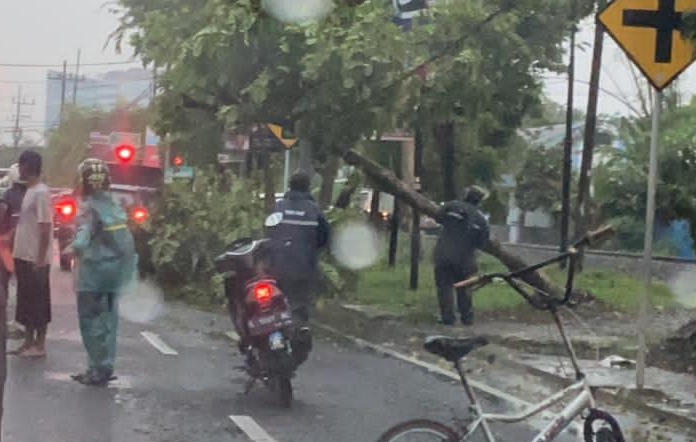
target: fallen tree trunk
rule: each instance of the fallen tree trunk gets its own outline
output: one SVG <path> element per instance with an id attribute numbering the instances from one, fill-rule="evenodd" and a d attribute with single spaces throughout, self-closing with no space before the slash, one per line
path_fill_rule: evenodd
<path id="1" fill-rule="evenodd" d="M 362 170 L 375 184 L 381 190 L 390 193 L 407 204 L 417 209 L 426 215 L 435 218 L 439 210 L 439 206 L 428 198 L 419 193 L 412 190 L 410 186 L 399 179 L 394 173 L 368 158 L 353 150 L 350 150 L 344 154 L 344 161 Z M 511 271 L 519 270 L 528 266 L 521 258 L 504 250 L 499 242 L 492 237 L 482 249 L 482 251 L 495 257 Z M 557 286 L 541 273 L 537 272 L 530 272 L 522 277 L 524 281 L 545 292 L 556 295 L 562 294 L 564 290 Z"/>

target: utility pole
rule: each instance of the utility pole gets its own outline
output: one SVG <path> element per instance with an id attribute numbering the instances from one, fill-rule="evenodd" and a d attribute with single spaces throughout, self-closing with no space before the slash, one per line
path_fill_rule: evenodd
<path id="1" fill-rule="evenodd" d="M 73 97 L 73 105 L 77 105 L 77 99 L 78 87 L 79 77 L 80 65 L 81 51 L 82 50 L 78 49 L 77 57 L 77 61 L 76 65 L 74 82 Z"/>
<path id="2" fill-rule="evenodd" d="M 16 106 L 15 124 L 13 132 L 14 146 L 15 149 L 19 147 L 19 143 L 21 139 L 20 119 L 21 117 L 22 93 L 22 88 L 20 85 L 18 88 L 18 94 L 15 100 Z"/>
<path id="3" fill-rule="evenodd" d="M 646 334 L 649 323 L 649 310 L 652 276 L 652 261 L 656 202 L 655 197 L 657 184 L 658 168 L 659 134 L 660 116 L 662 104 L 662 92 L 652 88 L 652 101 L 653 107 L 649 164 L 646 221 L 644 244 L 643 270 L 644 286 L 639 312 L 638 325 L 638 352 L 636 364 L 636 383 L 638 391 L 644 389 L 647 348 Z"/>
<path id="4" fill-rule="evenodd" d="M 562 253 L 566 251 L 568 246 L 569 228 L 570 222 L 570 193 L 572 166 L 573 126 L 573 108 L 574 86 L 575 56 L 575 46 L 576 28 L 574 23 L 573 25 L 570 38 L 570 58 L 568 66 L 568 96 L 566 120 L 566 133 L 564 143 L 563 163 L 562 202 L 560 250 Z M 562 261 L 560 266 L 565 267 L 566 261 Z"/>
<path id="5" fill-rule="evenodd" d="M 581 237 L 589 230 L 589 198 L 593 157 L 597 124 L 597 109 L 604 36 L 604 25 L 596 19 L 592 62 L 584 136 L 580 175 L 578 186 L 578 197 L 576 205 L 576 220 L 577 224 L 575 229 L 576 237 Z M 578 261 L 578 269 L 582 271 L 583 263 L 583 255 L 581 254 Z M 598 7 L 601 11 L 605 7 L 606 1 L 598 1 Z"/>
<path id="6" fill-rule="evenodd" d="M 16 106 L 14 120 L 13 138 L 14 144 L 14 148 L 18 148 L 22 137 L 23 132 L 21 128 L 21 121 L 24 117 L 22 114 L 22 106 L 32 106 L 35 104 L 34 100 L 30 101 L 22 97 L 22 89 L 19 85 L 17 97 L 13 101 Z"/>
<path id="7" fill-rule="evenodd" d="M 411 257 L 410 280 L 410 290 L 417 290 L 419 286 L 419 269 L 421 249 L 421 236 L 420 219 L 421 221 L 420 211 L 414 207 L 411 213 L 413 217 L 411 231 Z M 415 137 L 414 156 L 414 190 L 420 193 L 421 189 L 420 177 L 422 173 L 423 139 L 420 125 L 415 130 L 414 139 Z"/>
<path id="8" fill-rule="evenodd" d="M 157 78 L 158 80 L 157 73 L 157 66 L 154 62 L 153 64 L 153 68 L 152 89 L 152 100 L 154 103 L 155 96 L 156 98 L 157 88 Z"/>
<path id="9" fill-rule="evenodd" d="M 64 111 L 66 94 L 67 78 L 67 62 L 65 59 L 63 63 L 63 68 L 61 82 L 61 97 L 60 116 L 60 120 L 62 124 L 64 116 Z"/>

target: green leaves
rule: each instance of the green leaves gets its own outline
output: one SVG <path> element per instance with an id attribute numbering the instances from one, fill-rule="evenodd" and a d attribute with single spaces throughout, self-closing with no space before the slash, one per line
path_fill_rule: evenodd
<path id="1" fill-rule="evenodd" d="M 596 197 L 603 217 L 618 220 L 631 228 L 644 225 L 646 206 L 648 157 L 650 137 L 650 118 L 625 119 L 619 122 L 620 136 L 626 146 L 621 150 L 612 149 L 601 152 L 602 163 L 592 172 L 595 178 Z M 657 217 L 658 223 L 668 223 L 678 219 L 687 219 L 692 226 L 696 225 L 696 182 L 692 179 L 696 173 L 696 102 L 685 106 L 666 108 L 661 122 L 660 151 L 658 160 Z M 642 237 L 635 235 L 623 238 L 627 247 L 639 250 L 642 246 Z"/>
<path id="2" fill-rule="evenodd" d="M 214 263 L 214 258 L 223 252 L 228 244 L 239 237 L 258 236 L 262 230 L 264 211 L 261 199 L 250 195 L 249 189 L 255 189 L 258 184 L 248 181 L 235 181 L 230 189 L 224 185 L 225 178 L 209 169 L 208 171 L 198 171 L 194 185 L 177 183 L 167 186 L 159 208 L 155 211 L 147 228 L 151 236 L 149 243 L 157 279 L 164 284 L 189 292 L 216 293 Z"/>

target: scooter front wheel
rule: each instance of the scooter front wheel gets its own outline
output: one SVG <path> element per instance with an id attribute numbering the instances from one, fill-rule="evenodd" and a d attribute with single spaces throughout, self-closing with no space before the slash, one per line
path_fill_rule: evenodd
<path id="1" fill-rule="evenodd" d="M 293 398 L 293 389 L 291 379 L 288 377 L 279 375 L 274 378 L 275 386 L 274 384 L 276 395 L 277 393 L 280 405 L 284 408 L 289 408 L 292 406 Z"/>

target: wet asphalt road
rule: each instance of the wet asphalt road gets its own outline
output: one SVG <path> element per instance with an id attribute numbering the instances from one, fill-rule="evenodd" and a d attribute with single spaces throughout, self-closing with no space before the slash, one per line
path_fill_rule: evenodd
<path id="1" fill-rule="evenodd" d="M 84 355 L 78 330 L 71 275 L 55 271 L 53 275 L 54 320 L 49 331 L 48 356 L 46 360 L 22 360 L 10 357 L 5 409 L 4 442 L 234 442 L 251 440 L 229 421 L 229 415 L 249 415 L 278 442 L 373 442 L 389 426 L 408 418 L 427 417 L 449 422 L 467 408 L 460 386 L 443 380 L 407 364 L 334 342 L 326 337 L 319 338 L 312 358 L 300 371 L 295 381 L 296 402 L 291 410 L 279 409 L 269 391 L 259 387 L 246 396 L 241 395 L 245 376 L 234 368 L 242 364 L 233 344 L 219 332 L 230 328 L 223 317 L 172 306 L 153 324 L 121 323 L 117 369 L 119 380 L 107 389 L 86 388 L 69 379 L 69 375 L 84 370 Z M 178 356 L 167 356 L 160 353 L 139 334 L 143 331 L 153 331 L 178 352 Z M 507 441 L 531 440 L 529 427 L 517 425 L 505 427 L 498 433 Z M 505 405 L 485 401 L 489 411 L 504 411 Z"/>

